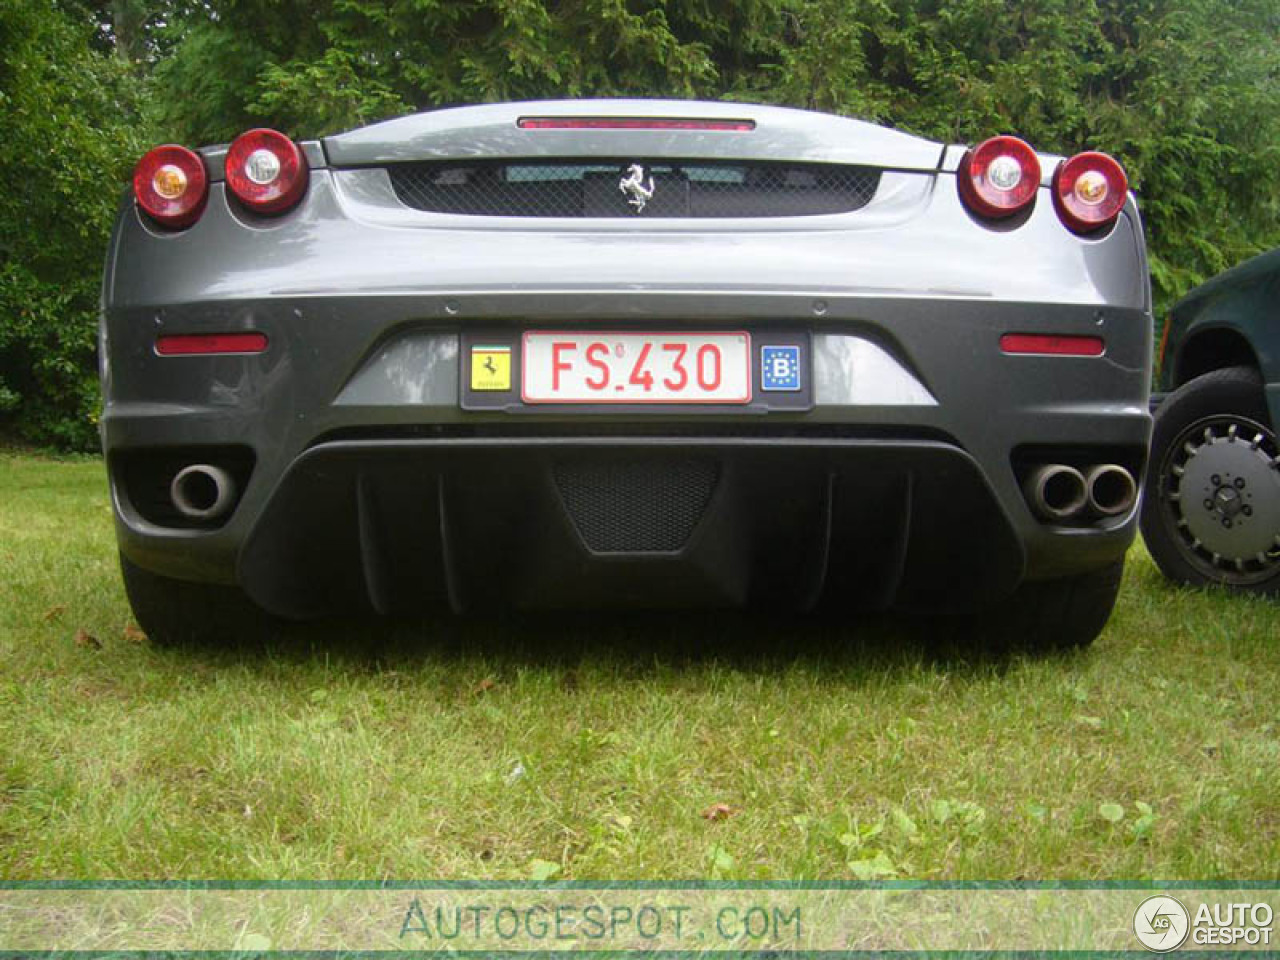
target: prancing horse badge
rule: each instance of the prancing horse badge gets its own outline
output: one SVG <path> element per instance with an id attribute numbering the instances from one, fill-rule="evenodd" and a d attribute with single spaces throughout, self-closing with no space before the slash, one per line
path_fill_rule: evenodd
<path id="1" fill-rule="evenodd" d="M 619 188 L 627 197 L 627 202 L 634 208 L 636 213 L 642 212 L 646 204 L 652 197 L 655 189 L 652 175 L 648 175 L 648 184 L 645 184 L 646 175 L 644 167 L 640 164 L 632 163 L 619 183 Z"/>

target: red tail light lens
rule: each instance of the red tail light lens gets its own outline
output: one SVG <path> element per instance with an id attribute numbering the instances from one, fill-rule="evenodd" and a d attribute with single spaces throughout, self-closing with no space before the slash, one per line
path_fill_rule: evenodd
<path id="1" fill-rule="evenodd" d="M 991 219 L 1007 218 L 1027 209 L 1034 201 L 1041 177 L 1039 160 L 1033 149 L 1022 140 L 1009 136 L 999 136 L 987 140 L 967 152 L 960 162 L 958 181 L 961 198 L 969 209 L 980 216 Z"/>
<path id="2" fill-rule="evenodd" d="M 199 218 L 204 209 L 208 194 L 208 180 L 203 161 L 199 155 L 184 147 L 170 144 L 156 147 L 142 157 L 135 168 L 133 179 L 134 192 L 138 204 L 153 220 L 164 226 L 177 229 L 189 226 Z"/>
<path id="3" fill-rule="evenodd" d="M 254 212 L 269 214 L 281 213 L 295 206 L 305 193 L 309 168 L 302 150 L 291 140 L 277 131 L 260 128 L 245 132 L 231 144 L 225 159 L 226 182 L 235 196 Z"/>
<path id="4" fill-rule="evenodd" d="M 1060 163 L 1054 174 L 1052 188 L 1054 204 L 1060 218 L 1069 229 L 1081 233 L 1091 232 L 1108 226 L 1115 221 L 1126 200 L 1128 186 L 1126 174 L 1120 164 L 1108 155 L 1097 152 L 1084 152 Z"/>

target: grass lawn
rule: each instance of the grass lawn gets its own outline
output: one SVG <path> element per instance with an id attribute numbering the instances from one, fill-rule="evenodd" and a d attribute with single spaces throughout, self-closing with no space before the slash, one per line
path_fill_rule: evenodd
<path id="1" fill-rule="evenodd" d="M 1065 657 L 966 662 L 931 657 L 918 632 L 891 622 L 844 630 L 753 626 L 740 618 L 666 622 L 582 620 L 565 627 L 482 625 L 464 631 L 337 625 L 294 631 L 267 648 L 154 649 L 132 628 L 118 573 L 103 467 L 97 460 L 58 461 L 0 452 L 0 879 L 160 879 L 691 879 L 1274 879 L 1280 858 L 1280 606 L 1169 588 L 1139 545 L 1131 554 L 1120 604 L 1107 632 L 1089 651 Z M 728 805 L 730 816 L 704 817 L 715 804 Z"/>

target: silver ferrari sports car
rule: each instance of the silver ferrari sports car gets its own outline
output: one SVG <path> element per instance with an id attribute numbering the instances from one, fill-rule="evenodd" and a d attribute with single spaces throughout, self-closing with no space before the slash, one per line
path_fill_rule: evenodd
<path id="1" fill-rule="evenodd" d="M 484 105 L 410 115 L 312 142 L 257 128 L 220 147 L 159 146 L 140 159 L 106 257 L 101 330 L 102 430 L 126 589 L 140 625 L 159 642 L 329 614 L 486 614 L 503 609 L 748 607 L 786 613 L 896 609 L 929 612 L 1040 648 L 1089 644 L 1107 621 L 1136 522 L 1137 484 L 1147 458 L 1152 321 L 1143 233 L 1122 167 L 1101 152 L 1049 157 L 1011 135 L 947 146 L 853 119 L 741 103 L 599 100 Z"/>

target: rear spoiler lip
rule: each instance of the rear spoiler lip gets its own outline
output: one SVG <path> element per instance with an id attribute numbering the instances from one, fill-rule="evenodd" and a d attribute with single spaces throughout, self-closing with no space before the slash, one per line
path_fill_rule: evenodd
<path id="1" fill-rule="evenodd" d="M 497 158 L 528 159 L 547 158 L 634 157 L 644 159 L 766 160 L 799 163 L 838 163 L 912 171 L 937 172 L 945 152 L 942 144 L 855 119 L 788 108 L 750 104 L 667 100 L 579 100 L 521 102 L 450 108 L 405 116 L 322 139 L 323 149 L 331 167 L 371 167 L 403 162 Z M 588 118 L 752 121 L 754 130 L 593 129 L 521 129 L 519 120 L 532 117 L 565 119 Z"/>

